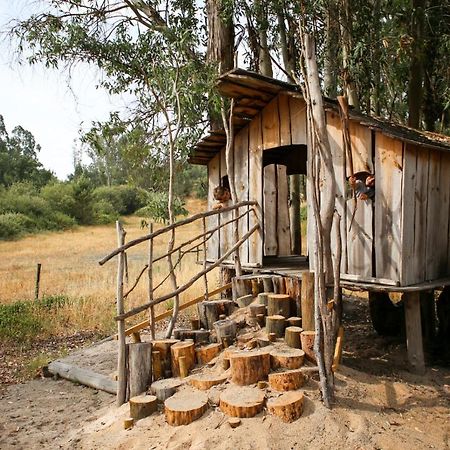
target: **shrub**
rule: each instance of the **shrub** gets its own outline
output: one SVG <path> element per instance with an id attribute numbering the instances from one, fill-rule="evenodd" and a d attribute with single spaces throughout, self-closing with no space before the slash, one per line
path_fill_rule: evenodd
<path id="1" fill-rule="evenodd" d="M 140 217 L 151 218 L 157 222 L 167 223 L 169 219 L 168 210 L 168 194 L 164 192 L 149 192 L 147 199 L 147 205 L 135 212 Z M 174 210 L 175 216 L 181 215 L 186 216 L 189 212 L 184 208 L 185 202 L 178 197 L 174 197 Z"/>
<path id="2" fill-rule="evenodd" d="M 123 185 L 118 186 L 104 186 L 96 188 L 93 193 L 94 198 L 97 202 L 101 201 L 110 203 L 118 214 L 123 215 L 128 215 L 133 213 L 138 209 L 145 205 L 146 197 L 146 192 L 134 187 Z"/>
<path id="3" fill-rule="evenodd" d="M 48 184 L 41 189 L 41 196 L 48 202 L 52 209 L 59 211 L 69 216 L 74 217 L 74 213 L 75 203 L 73 185 L 70 183 L 64 183 L 58 182 L 56 183 Z"/>
<path id="4" fill-rule="evenodd" d="M 24 234 L 31 231 L 35 228 L 34 222 L 29 217 L 24 214 L 20 213 L 16 213 L 8 213 L 0 214 L 0 239 L 11 239 L 19 237 Z"/>
<path id="5" fill-rule="evenodd" d="M 101 200 L 94 203 L 93 207 L 94 217 L 94 222 L 97 224 L 107 224 L 113 222 L 119 218 L 119 214 L 112 204 L 105 200 Z"/>

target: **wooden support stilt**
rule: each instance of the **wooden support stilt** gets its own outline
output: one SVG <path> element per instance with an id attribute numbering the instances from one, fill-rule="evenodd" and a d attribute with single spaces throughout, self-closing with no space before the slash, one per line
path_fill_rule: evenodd
<path id="1" fill-rule="evenodd" d="M 148 301 L 151 302 L 153 301 L 153 239 L 149 239 L 149 245 L 148 268 Z M 151 334 L 151 338 L 155 340 L 155 315 L 154 304 L 150 308 L 150 318 L 149 318 Z M 149 224 L 149 233 L 152 234 L 153 232 L 153 224 L 151 221 Z"/>
<path id="2" fill-rule="evenodd" d="M 301 300 L 302 322 L 302 328 L 306 331 L 315 331 L 314 312 L 314 274 L 311 272 L 302 272 L 301 295 Z"/>
<path id="3" fill-rule="evenodd" d="M 420 292 L 408 292 L 403 295 L 405 308 L 406 335 L 407 341 L 407 347 L 409 363 L 414 371 L 420 374 L 425 374 L 425 365 L 422 334 L 420 303 Z"/>

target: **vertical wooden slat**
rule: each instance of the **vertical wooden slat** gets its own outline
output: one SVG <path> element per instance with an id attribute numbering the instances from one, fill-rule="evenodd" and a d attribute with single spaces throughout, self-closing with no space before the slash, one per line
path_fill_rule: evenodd
<path id="1" fill-rule="evenodd" d="M 220 256 L 224 255 L 233 245 L 232 243 L 233 239 L 233 229 L 234 225 L 232 223 L 225 226 L 220 229 Z M 222 179 L 227 175 L 227 169 L 225 157 L 225 147 L 221 151 L 220 175 Z M 228 212 L 220 214 L 220 219 L 221 223 L 227 222 L 232 219 L 233 214 L 232 210 Z M 232 254 L 226 262 L 234 263 L 233 256 Z M 234 149 L 232 149 L 232 154 L 231 156 L 232 162 L 234 165 Z"/>
<path id="2" fill-rule="evenodd" d="M 264 150 L 280 146 L 280 125 L 279 118 L 278 97 L 275 97 L 262 111 L 262 125 L 263 147 Z"/>
<path id="3" fill-rule="evenodd" d="M 264 256 L 272 256 L 277 255 L 278 249 L 276 236 L 277 222 L 277 180 L 276 176 L 277 174 L 276 165 L 272 164 L 264 167 Z"/>
<path id="4" fill-rule="evenodd" d="M 250 213 L 249 220 L 249 229 L 257 223 L 263 224 L 263 166 L 262 141 L 261 118 L 261 114 L 258 114 L 252 121 L 249 126 L 249 200 L 257 201 L 258 205 L 254 207 L 255 213 Z M 251 236 L 249 240 L 249 263 L 253 264 L 262 265 L 263 255 L 263 230 L 262 226 L 258 231 Z"/>
<path id="5" fill-rule="evenodd" d="M 212 158 L 208 165 L 208 210 L 212 210 L 216 202 L 213 196 L 214 188 L 220 185 L 220 154 L 218 154 Z M 207 260 L 214 261 L 219 258 L 219 253 L 220 249 L 219 242 L 219 232 L 217 231 L 212 235 L 207 244 Z M 219 224 L 219 215 L 214 215 L 207 218 L 208 229 L 216 228 Z"/>
<path id="6" fill-rule="evenodd" d="M 248 127 L 245 127 L 236 134 L 234 147 L 235 165 L 236 189 L 239 202 L 248 200 L 249 196 L 249 131 Z M 240 260 L 243 265 L 247 264 L 249 260 L 249 242 L 247 241 L 240 247 L 239 252 Z M 246 234 L 248 230 L 248 215 L 239 220 L 238 228 L 240 237 Z M 250 208 L 247 207 L 238 209 L 237 214 L 240 215 Z"/>
<path id="7" fill-rule="evenodd" d="M 126 388 L 127 384 L 126 361 L 125 321 L 124 319 L 117 321 L 118 331 L 118 353 L 117 372 L 118 376 L 117 389 L 117 394 L 116 403 L 119 406 L 126 402 Z M 120 252 L 118 256 L 117 287 L 116 285 L 116 305 L 117 315 L 122 315 L 124 312 L 123 289 L 124 265 L 125 256 L 124 252 Z M 125 244 L 125 232 L 120 222 L 116 220 L 117 243 L 119 248 Z"/>
<path id="8" fill-rule="evenodd" d="M 291 242 L 290 223 L 288 199 L 288 178 L 286 172 L 286 166 L 282 165 L 276 165 L 277 175 L 277 211 L 276 228 L 277 250 L 277 255 L 282 256 L 291 255 Z"/>
<path id="9" fill-rule="evenodd" d="M 283 146 L 291 145 L 292 141 L 291 136 L 290 111 L 289 110 L 289 96 L 285 94 L 281 94 L 278 96 L 279 110 L 280 136 L 280 145 Z"/>
<path id="10" fill-rule="evenodd" d="M 341 121 L 339 116 L 328 111 L 326 115 L 328 137 L 333 158 L 336 181 L 336 202 L 335 206 L 336 210 L 341 217 L 341 239 L 342 243 L 341 264 L 341 273 L 347 273 L 347 256 L 346 209 L 346 157 L 343 145 L 343 137 L 341 129 Z M 336 233 L 333 229 L 331 238 L 332 254 L 336 255 Z"/>
<path id="11" fill-rule="evenodd" d="M 375 200 L 375 218 L 374 243 L 376 263 L 376 277 L 388 279 L 399 282 L 401 273 L 402 253 L 401 235 L 402 207 L 403 145 L 401 141 L 390 138 L 380 133 L 376 133 L 375 174 L 376 179 Z"/>
<path id="12" fill-rule="evenodd" d="M 353 162 L 353 167 L 354 173 L 362 171 L 374 172 L 374 168 L 372 158 L 372 134 L 370 128 L 355 122 L 350 121 L 349 127 L 351 139 Z M 350 176 L 350 168 L 347 166 L 347 176 Z"/>
<path id="13" fill-rule="evenodd" d="M 304 100 L 290 96 L 289 98 L 291 130 L 291 140 L 292 144 L 298 144 L 307 145 L 307 125 L 306 108 L 306 104 Z"/>
<path id="14" fill-rule="evenodd" d="M 415 195 L 417 168 L 417 149 L 407 143 L 404 148 L 403 164 L 402 209 L 402 226 L 401 237 L 402 249 L 401 251 L 403 262 L 401 269 L 401 285 L 416 284 L 416 277 L 414 265 L 412 263 L 414 255 L 415 218 Z"/>
<path id="15" fill-rule="evenodd" d="M 151 302 L 153 301 L 153 254 L 154 244 L 153 239 L 149 239 L 148 267 L 147 271 L 148 277 L 148 301 Z M 155 340 L 155 317 L 154 304 L 150 308 L 150 318 L 151 338 Z M 151 221 L 149 224 L 149 234 L 153 234 L 153 224 Z"/>

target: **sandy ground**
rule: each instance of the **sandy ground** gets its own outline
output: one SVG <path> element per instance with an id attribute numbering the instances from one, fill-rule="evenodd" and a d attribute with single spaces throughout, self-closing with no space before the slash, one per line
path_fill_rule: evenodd
<path id="1" fill-rule="evenodd" d="M 286 424 L 264 411 L 254 418 L 244 419 L 238 428 L 232 430 L 216 405 L 218 388 L 210 397 L 210 407 L 203 417 L 187 426 L 173 427 L 166 425 L 162 411 L 138 422 L 131 431 L 122 428 L 123 419 L 128 416 L 128 405 L 116 409 L 113 396 L 61 380 L 42 379 L 7 387 L 0 397 L 0 449 L 56 448 L 79 449 L 155 449 L 189 450 L 231 449 L 393 449 L 450 449 L 450 395 L 443 387 L 450 384 L 450 369 L 434 366 L 428 368 L 425 376 L 414 375 L 406 371 L 404 344 L 401 339 L 395 340 L 376 337 L 364 315 L 366 310 L 360 301 L 347 308 L 345 317 L 347 334 L 343 363 L 337 375 L 336 404 L 331 411 L 324 408 L 321 402 L 317 382 L 310 379 L 303 389 L 306 396 L 302 418 L 291 424 Z M 83 356 L 70 355 L 85 365 L 91 361 L 91 366 L 107 374 L 114 366 L 108 354 L 114 355 L 113 342 L 90 348 Z"/>

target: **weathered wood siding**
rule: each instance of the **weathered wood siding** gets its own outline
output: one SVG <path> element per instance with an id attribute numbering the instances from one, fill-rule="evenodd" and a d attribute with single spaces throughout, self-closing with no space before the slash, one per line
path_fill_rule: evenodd
<path id="1" fill-rule="evenodd" d="M 208 210 L 212 210 L 216 202 L 213 197 L 213 192 L 215 187 L 220 185 L 220 165 L 221 159 L 219 153 L 208 163 Z M 219 237 L 219 233 L 215 232 L 211 237 L 207 243 L 207 259 L 210 261 L 214 261 L 219 258 L 220 242 Z M 215 215 L 207 218 L 207 228 L 210 230 L 218 226 L 220 219 L 219 215 Z"/>

